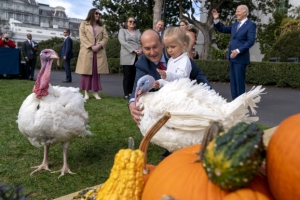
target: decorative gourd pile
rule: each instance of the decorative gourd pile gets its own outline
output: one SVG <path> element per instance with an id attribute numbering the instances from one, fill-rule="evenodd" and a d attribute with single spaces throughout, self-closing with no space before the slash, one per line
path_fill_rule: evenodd
<path id="1" fill-rule="evenodd" d="M 210 136 L 204 137 L 211 141 L 207 146 L 205 141 L 203 142 L 199 157 L 194 153 L 200 149 L 200 145 L 195 145 L 184 148 L 173 153 L 163 160 L 157 167 L 151 165 L 151 170 L 155 167 L 150 176 L 144 173 L 149 171 L 149 166 L 147 165 L 146 154 L 150 140 L 160 127 L 167 121 L 169 116 L 160 120 L 159 125 L 155 125 L 144 138 L 140 146 L 139 150 L 134 151 L 130 150 L 122 150 L 115 156 L 115 164 L 109 178 L 102 187 L 94 190 L 87 190 L 81 199 L 97 200 L 116 199 L 124 200 L 128 199 L 132 200 L 136 199 L 149 200 L 160 200 L 162 196 L 166 197 L 171 196 L 166 199 L 183 200 L 270 200 L 274 199 L 279 200 L 283 200 L 300 199 L 300 152 L 300 114 L 288 118 L 281 123 L 271 138 L 267 150 L 266 164 L 267 168 L 267 176 L 256 175 L 264 157 L 264 150 L 262 140 L 262 136 L 263 132 L 254 124 L 249 125 L 240 123 L 233 127 L 228 132 L 219 134 L 214 133 Z M 207 134 L 212 130 L 219 132 L 222 128 L 219 127 L 208 128 Z"/>
<path id="2" fill-rule="evenodd" d="M 73 199 L 90 200 L 140 200 L 144 186 L 144 184 L 147 180 L 149 175 L 149 171 L 153 170 L 155 166 L 149 165 L 145 165 L 147 162 L 147 150 L 151 139 L 166 122 L 170 118 L 170 114 L 167 113 L 151 128 L 143 139 L 138 150 L 126 149 L 121 149 L 115 156 L 114 164 L 111 171 L 110 175 L 108 179 L 101 187 L 94 189 L 81 191 L 73 197 Z"/>
<path id="3" fill-rule="evenodd" d="M 247 183 L 247 187 L 233 191 L 225 190 L 220 189 L 217 185 L 210 181 L 206 171 L 204 170 L 202 162 L 194 162 L 197 158 L 196 151 L 200 149 L 200 145 L 189 146 L 173 153 L 162 161 L 153 172 L 145 186 L 144 191 L 142 196 L 142 200 L 149 200 L 160 199 L 161 196 L 168 195 L 180 200 L 205 200 L 234 199 L 237 195 L 241 199 L 273 199 L 271 192 L 269 190 L 267 182 L 265 177 L 255 176 L 253 180 L 250 180 L 253 176 L 252 172 L 246 176 L 249 180 Z M 262 156 L 257 160 L 253 158 L 263 151 L 262 142 L 262 132 L 252 125 L 238 124 L 223 135 L 219 136 L 208 145 L 208 153 L 203 156 L 208 156 L 206 165 L 211 167 L 213 162 L 212 154 L 216 153 L 215 160 L 224 162 L 226 165 L 220 168 L 220 175 L 224 174 L 227 176 L 222 176 L 223 180 L 230 180 L 230 182 L 234 181 L 229 178 L 236 173 L 226 169 L 235 166 L 236 161 L 245 162 L 245 160 L 251 159 L 255 162 L 261 162 Z M 234 147 L 239 147 L 236 152 L 230 147 L 232 138 L 235 138 L 238 142 L 238 144 L 244 144 L 245 150 L 238 145 Z M 249 169 L 249 165 L 238 165 L 239 175 L 245 171 L 239 167 L 242 167 Z M 243 181 L 238 184 L 234 185 L 244 185 Z M 246 136 L 240 137 L 245 132 Z M 245 178 L 244 173 L 241 181 Z M 226 148 L 225 140 L 228 143 Z M 215 144 L 220 146 L 216 148 Z M 258 164 L 255 167 L 257 171 Z M 214 130 L 221 130 L 219 129 L 211 129 Z M 231 157 L 227 155 L 233 155 Z"/>

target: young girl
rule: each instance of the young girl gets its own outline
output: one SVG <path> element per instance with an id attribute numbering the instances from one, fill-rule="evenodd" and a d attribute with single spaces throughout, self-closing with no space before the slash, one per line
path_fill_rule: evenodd
<path id="1" fill-rule="evenodd" d="M 167 82 L 182 78 L 188 78 L 192 69 L 190 60 L 188 54 L 189 49 L 188 49 L 190 41 L 190 37 L 183 30 L 178 27 L 171 27 L 166 29 L 164 33 L 163 40 L 167 54 L 171 57 L 168 61 L 167 67 L 166 71 L 160 69 L 156 69 L 161 76 L 161 78 L 155 82 L 154 90 L 163 87 Z"/>

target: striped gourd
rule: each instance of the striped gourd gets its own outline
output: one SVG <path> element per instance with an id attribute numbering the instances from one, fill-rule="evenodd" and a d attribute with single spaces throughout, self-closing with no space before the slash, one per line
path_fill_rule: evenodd
<path id="1" fill-rule="evenodd" d="M 255 174 L 257 174 L 259 168 L 265 156 L 265 151 L 262 139 L 263 131 L 255 124 L 248 124 L 241 122 L 226 132 L 222 133 L 211 141 L 208 145 L 204 153 L 203 166 L 207 173 L 210 180 L 222 189 L 229 190 L 235 190 L 247 186 L 253 178 Z"/>

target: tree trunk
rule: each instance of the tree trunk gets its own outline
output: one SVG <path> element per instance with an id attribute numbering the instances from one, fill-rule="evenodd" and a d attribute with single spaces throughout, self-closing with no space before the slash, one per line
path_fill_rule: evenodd
<path id="1" fill-rule="evenodd" d="M 203 35 L 204 42 L 203 45 L 202 50 L 199 56 L 200 59 L 205 60 L 210 59 L 210 54 L 209 56 L 210 48 L 210 47 L 212 43 L 212 39 L 213 23 L 212 17 L 208 13 L 207 21 L 204 23 L 200 22 L 196 20 L 192 20 L 193 24 L 200 30 Z"/>
<path id="2" fill-rule="evenodd" d="M 156 26 L 157 21 L 161 19 L 161 15 L 163 0 L 156 0 L 153 10 L 153 29 L 155 29 L 155 24 Z"/>

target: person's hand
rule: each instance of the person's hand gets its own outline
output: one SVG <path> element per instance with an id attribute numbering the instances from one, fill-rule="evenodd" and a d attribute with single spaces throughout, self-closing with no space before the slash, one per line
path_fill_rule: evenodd
<path id="1" fill-rule="evenodd" d="M 158 88 L 159 90 L 159 84 L 160 86 L 159 81 L 155 81 L 155 83 L 153 87 L 153 88 L 157 90 Z"/>
<path id="2" fill-rule="evenodd" d="M 213 17 L 215 20 L 219 18 L 219 14 L 216 9 L 214 9 L 210 12 L 212 13 Z"/>
<path id="3" fill-rule="evenodd" d="M 99 46 L 98 45 L 94 45 L 93 44 L 92 49 L 94 52 L 98 52 L 99 48 Z"/>
<path id="4" fill-rule="evenodd" d="M 63 59 L 66 60 L 66 56 L 64 56 Z"/>
<path id="5" fill-rule="evenodd" d="M 26 60 L 24 61 L 29 62 L 29 59 L 27 58 L 24 59 Z"/>
<path id="6" fill-rule="evenodd" d="M 160 75 L 162 79 L 166 79 L 166 74 L 165 70 L 157 69 L 157 71 Z"/>
<path id="7" fill-rule="evenodd" d="M 138 50 L 138 53 L 137 53 L 139 57 L 142 53 L 142 51 L 140 50 Z"/>
<path id="8" fill-rule="evenodd" d="M 142 111 L 143 110 L 138 107 L 137 108 L 135 102 L 130 102 L 128 107 L 130 111 L 132 117 L 135 122 L 139 125 L 140 123 L 140 117 L 143 116 Z"/>
<path id="9" fill-rule="evenodd" d="M 134 51 L 139 57 L 142 53 L 142 51 L 140 50 L 134 50 Z"/>
<path id="10" fill-rule="evenodd" d="M 238 51 L 236 50 L 232 50 L 231 53 L 230 58 L 234 58 L 238 55 Z"/>

